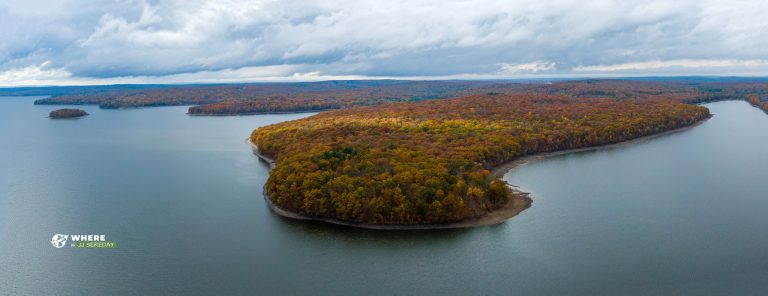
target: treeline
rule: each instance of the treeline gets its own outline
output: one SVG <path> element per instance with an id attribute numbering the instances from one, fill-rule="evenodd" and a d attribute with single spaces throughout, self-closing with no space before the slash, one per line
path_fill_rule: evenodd
<path id="1" fill-rule="evenodd" d="M 325 109 L 361 105 L 369 105 L 392 101 L 412 101 L 428 98 L 441 98 L 466 89 L 490 83 L 479 81 L 414 81 L 376 80 L 374 81 L 336 81 L 285 83 L 268 83 L 213 85 L 184 85 L 127 89 L 120 87 L 111 90 L 101 87 L 93 91 L 86 91 L 76 94 L 69 93 L 35 101 L 35 104 L 54 105 L 98 105 L 102 108 L 127 108 L 184 105 L 203 105 L 190 109 L 190 114 L 210 114 L 215 115 L 314 110 L 320 108 Z"/>
<path id="2" fill-rule="evenodd" d="M 391 102 L 412 102 L 424 100 L 460 96 L 466 91 L 490 83 L 488 82 L 439 81 L 402 81 L 397 83 L 372 87 L 324 90 L 275 95 L 266 95 L 261 97 L 249 99 L 233 99 L 211 104 L 189 107 L 189 114 L 196 115 L 222 115 L 312 111 L 336 109 L 358 106 L 376 105 Z"/>
<path id="3" fill-rule="evenodd" d="M 764 111 L 764 112 L 768 113 L 768 102 L 766 101 L 762 101 L 759 95 L 753 94 L 754 95 L 749 95 L 748 100 L 747 100 L 751 105 Z"/>
<path id="4" fill-rule="evenodd" d="M 453 98 L 474 95 L 531 94 L 562 95 L 577 98 L 608 98 L 620 100 L 652 100 L 659 99 L 690 103 L 702 103 L 726 100 L 745 100 L 751 95 L 755 94 L 764 96 L 768 95 L 768 84 L 764 81 L 734 81 L 720 82 L 716 80 L 698 80 L 646 81 L 601 79 L 603 80 L 580 80 L 551 83 L 537 82 L 521 83 L 506 81 L 467 82 L 463 81 L 439 81 L 405 82 L 375 87 L 335 90 L 325 90 L 247 99 L 235 99 L 190 108 L 190 114 L 208 115 L 250 114 L 280 112 L 312 111 L 382 104 L 390 102 L 412 102 L 427 99 Z"/>
<path id="5" fill-rule="evenodd" d="M 693 124 L 710 116 L 706 108 L 663 99 L 626 100 L 577 98 L 564 95 L 535 94 L 512 95 L 498 92 L 461 98 L 410 103 L 393 103 L 326 112 L 304 119 L 262 127 L 252 133 L 251 140 L 259 146 L 260 152 L 276 159 L 277 165 L 272 171 L 265 188 L 270 200 L 282 209 L 310 216 L 331 218 L 349 222 L 390 225 L 444 223 L 479 217 L 506 204 L 509 192 L 503 181 L 492 178 L 491 171 L 500 164 L 530 154 L 616 143 Z"/>
<path id="6" fill-rule="evenodd" d="M 67 88 L 63 95 L 36 101 L 35 104 L 94 104 L 104 108 L 127 108 L 178 105 L 198 105 L 189 108 L 189 115 L 227 115 L 314 111 L 374 105 L 392 102 L 413 102 L 428 99 L 456 98 L 471 95 L 516 94 L 531 94 L 562 95 L 578 98 L 609 98 L 621 100 L 662 99 L 691 103 L 699 103 L 723 100 L 746 100 L 750 94 L 768 95 L 768 83 L 764 81 L 734 81 L 722 82 L 707 80 L 649 81 L 603 79 L 605 80 L 584 80 L 547 83 L 540 81 L 521 83 L 506 81 L 404 81 L 388 80 L 366 81 L 339 81 L 216 85 L 136 86 L 131 88 L 126 86 L 83 88 L 81 93 L 73 93 Z M 31 90 L 19 89 L 20 93 L 27 93 Z"/>

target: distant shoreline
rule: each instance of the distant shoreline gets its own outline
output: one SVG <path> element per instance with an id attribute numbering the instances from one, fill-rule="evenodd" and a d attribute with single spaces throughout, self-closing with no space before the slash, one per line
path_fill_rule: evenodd
<path id="1" fill-rule="evenodd" d="M 533 201 L 529 193 L 517 186 L 505 182 L 510 190 L 510 197 L 507 204 L 480 217 L 456 222 L 440 224 L 392 225 L 383 225 L 355 223 L 329 218 L 309 216 L 288 211 L 280 208 L 270 200 L 265 187 L 263 192 L 264 200 L 271 211 L 283 217 L 302 220 L 320 221 L 333 224 L 367 229 L 386 230 L 413 230 L 470 228 L 483 226 L 500 224 L 514 217 L 531 206 Z M 713 116 L 709 116 L 692 124 L 656 134 L 645 136 L 622 142 L 606 145 L 573 149 L 544 153 L 540 153 L 522 157 L 499 165 L 492 170 L 491 176 L 501 179 L 506 173 L 519 166 L 557 156 L 574 153 L 624 147 L 653 139 L 659 137 L 688 130 L 700 125 L 709 120 Z M 256 144 L 251 141 L 250 137 L 245 141 L 252 149 L 255 155 L 269 164 L 271 171 L 276 165 L 276 161 L 270 157 L 261 154 Z"/>
<path id="2" fill-rule="evenodd" d="M 334 109 L 308 110 L 302 111 L 285 111 L 263 112 L 259 112 L 237 113 L 226 114 L 208 113 L 191 113 L 187 112 L 186 114 L 190 116 L 244 116 L 259 115 L 282 114 L 299 114 L 308 113 L 323 112 L 327 111 L 338 110 L 342 108 L 336 108 Z"/>

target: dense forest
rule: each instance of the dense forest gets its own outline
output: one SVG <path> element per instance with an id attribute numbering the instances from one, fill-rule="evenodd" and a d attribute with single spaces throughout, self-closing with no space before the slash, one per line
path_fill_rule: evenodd
<path id="1" fill-rule="evenodd" d="M 371 88 L 327 90 L 245 99 L 231 99 L 221 102 L 191 107 L 188 113 L 198 115 L 225 115 L 326 110 L 380 104 L 391 102 L 411 102 L 429 99 L 455 98 L 473 95 L 514 94 L 532 94 L 563 95 L 576 98 L 608 98 L 622 100 L 653 99 L 662 99 L 688 103 L 700 103 L 725 100 L 747 100 L 750 95 L 756 95 L 763 98 L 768 97 L 768 83 L 761 81 L 731 81 L 727 82 L 688 80 L 658 81 L 615 80 L 576 80 L 551 83 L 536 82 L 520 83 L 507 81 L 485 82 L 465 82 L 449 81 L 415 82 L 400 84 L 394 84 Z"/>
<path id="2" fill-rule="evenodd" d="M 194 106 L 189 109 L 189 114 L 196 115 L 221 115 L 313 111 L 345 108 L 357 106 L 376 105 L 391 102 L 414 102 L 429 99 L 437 99 L 457 96 L 483 85 L 491 84 L 487 82 L 438 81 L 417 81 L 413 82 L 403 82 L 378 86 L 347 89 L 334 89 L 270 95 L 265 95 L 257 98 L 247 99 L 229 99 L 221 102 L 198 106 Z"/>
<path id="3" fill-rule="evenodd" d="M 309 111 L 323 109 L 333 109 L 350 106 L 375 104 L 390 101 L 412 101 L 430 98 L 442 98 L 463 90 L 490 83 L 481 81 L 429 81 L 366 80 L 362 81 L 333 81 L 290 83 L 269 83 L 210 85 L 184 85 L 127 89 L 120 87 L 111 90 L 101 87 L 91 91 L 84 91 L 80 93 L 69 93 L 35 101 L 37 105 L 64 105 L 68 104 L 81 105 L 97 105 L 106 109 L 184 105 L 203 105 L 189 109 L 191 114 L 206 114 L 213 115 L 282 112 Z"/>
<path id="4" fill-rule="evenodd" d="M 746 100 L 750 94 L 764 98 L 768 96 L 768 82 L 761 80 L 724 81 L 704 79 L 654 80 L 650 81 L 602 79 L 565 81 L 551 83 L 544 81 L 530 81 L 526 83 L 511 81 L 408 81 L 386 80 L 364 81 L 335 81 L 288 83 L 231 84 L 219 85 L 177 85 L 115 86 L 111 88 L 103 86 L 93 87 L 50 89 L 60 94 L 50 98 L 37 100 L 35 104 L 94 104 L 104 108 L 124 108 L 178 105 L 197 105 L 189 108 L 189 115 L 228 115 L 316 111 L 382 104 L 390 102 L 414 102 L 429 99 L 440 99 L 489 94 L 532 94 L 563 95 L 579 98 L 609 98 L 621 100 L 648 99 L 665 99 L 690 103 L 697 103 L 721 100 Z M 19 94 L 36 93 L 33 89 L 20 89 Z"/>
<path id="5" fill-rule="evenodd" d="M 761 100 L 760 96 L 756 94 L 753 94 L 748 96 L 748 100 L 747 101 L 753 106 L 762 110 L 767 113 L 768 113 L 768 101 Z"/>
<path id="6" fill-rule="evenodd" d="M 271 201 L 280 208 L 308 216 L 330 218 L 352 223 L 402 225 L 445 223 L 479 217 L 506 204 L 510 192 L 504 182 L 493 177 L 491 172 L 496 166 L 522 156 L 546 152 L 611 144 L 690 125 L 711 116 L 707 108 L 683 103 L 688 97 L 681 95 L 678 100 L 656 98 L 632 99 L 629 91 L 627 99 L 585 98 L 571 95 L 538 93 L 516 94 L 490 92 L 456 99 L 434 100 L 411 103 L 390 103 L 324 112 L 308 118 L 261 127 L 252 133 L 251 141 L 258 145 L 260 153 L 276 159 L 277 164 L 271 173 L 265 189 Z M 578 84 L 585 92 L 595 95 L 591 87 Z"/>

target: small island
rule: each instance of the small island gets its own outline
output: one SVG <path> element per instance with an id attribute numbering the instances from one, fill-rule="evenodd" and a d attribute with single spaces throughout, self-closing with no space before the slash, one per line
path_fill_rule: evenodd
<path id="1" fill-rule="evenodd" d="M 89 114 L 83 110 L 79 109 L 58 109 L 60 110 L 55 110 L 50 112 L 49 114 L 49 118 L 56 119 L 73 118 L 77 118 L 85 116 Z"/>

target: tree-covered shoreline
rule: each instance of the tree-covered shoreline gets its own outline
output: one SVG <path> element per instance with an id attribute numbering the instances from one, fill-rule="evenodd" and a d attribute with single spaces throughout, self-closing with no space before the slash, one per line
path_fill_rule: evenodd
<path id="1" fill-rule="evenodd" d="M 487 94 L 454 99 L 353 108 L 322 113 L 308 118 L 263 127 L 253 132 L 251 139 L 265 155 L 275 158 L 277 163 L 265 187 L 267 195 L 281 209 L 309 216 L 330 218 L 348 222 L 387 225 L 413 225 L 455 222 L 480 217 L 506 204 L 510 192 L 504 182 L 491 176 L 491 170 L 501 164 L 527 155 L 611 144 L 668 131 L 693 124 L 711 116 L 706 108 L 667 100 L 656 99 L 636 100 L 584 99 L 558 95 L 528 94 L 524 95 Z"/>
<path id="2" fill-rule="evenodd" d="M 83 110 L 79 109 L 59 109 L 50 112 L 49 117 L 53 119 L 72 118 L 77 118 L 85 116 L 89 114 Z"/>

